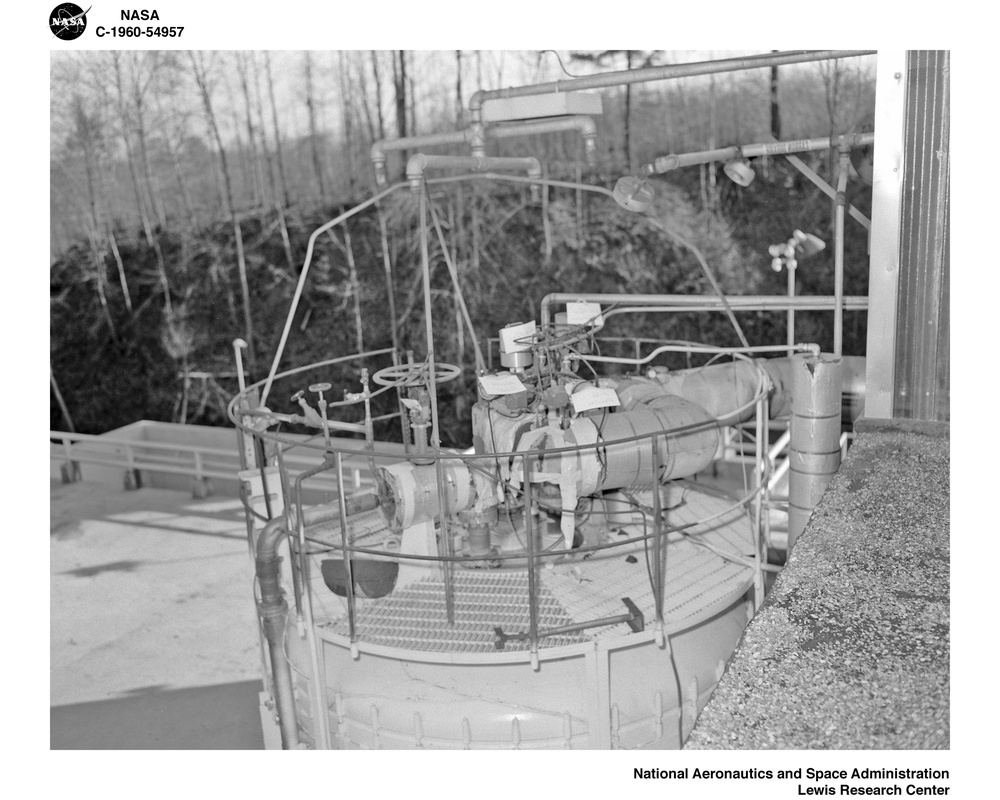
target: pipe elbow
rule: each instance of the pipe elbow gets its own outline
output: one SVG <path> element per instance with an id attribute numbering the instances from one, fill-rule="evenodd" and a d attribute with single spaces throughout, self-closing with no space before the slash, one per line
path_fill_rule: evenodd
<path id="1" fill-rule="evenodd" d="M 596 124 L 593 118 L 589 116 L 581 114 L 582 115 L 576 115 L 572 118 L 574 125 L 583 137 L 596 137 Z"/>
<path id="2" fill-rule="evenodd" d="M 266 524 L 257 538 L 255 550 L 255 557 L 258 563 L 275 561 L 278 559 L 277 548 L 281 538 L 286 532 L 283 516 L 277 516 Z"/>
<path id="3" fill-rule="evenodd" d="M 481 110 L 486 94 L 485 90 L 480 89 L 471 96 L 469 102 L 469 110 L 472 116 L 472 120 L 477 123 L 481 122 Z"/>
<path id="4" fill-rule="evenodd" d="M 410 157 L 407 162 L 406 171 L 406 177 L 410 184 L 411 191 L 415 193 L 419 193 L 423 177 L 423 174 L 427 164 L 427 158 L 425 154 L 421 153 L 417 153 Z"/>
<path id="5" fill-rule="evenodd" d="M 371 159 L 375 173 L 376 184 L 381 187 L 387 182 L 386 167 L 387 156 L 384 148 L 383 141 L 373 143 L 371 150 Z"/>

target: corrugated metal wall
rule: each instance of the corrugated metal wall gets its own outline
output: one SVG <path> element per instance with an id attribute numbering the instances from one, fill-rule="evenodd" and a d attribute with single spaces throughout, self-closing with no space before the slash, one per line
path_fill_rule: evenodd
<path id="1" fill-rule="evenodd" d="M 950 106 L 949 98 L 950 56 L 948 51 L 908 51 L 907 56 L 907 89 L 905 111 L 904 160 L 896 337 L 896 365 L 893 417 L 939 421 L 950 420 L 950 265 L 949 154 Z"/>

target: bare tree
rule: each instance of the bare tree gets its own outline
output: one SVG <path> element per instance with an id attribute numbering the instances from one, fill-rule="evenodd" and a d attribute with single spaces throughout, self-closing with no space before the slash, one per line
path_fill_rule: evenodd
<path id="1" fill-rule="evenodd" d="M 89 113 L 82 96 L 75 92 L 70 103 L 73 128 L 72 144 L 83 151 L 86 182 L 86 200 L 88 211 L 87 235 L 98 297 L 109 331 L 113 339 L 117 339 L 117 331 L 109 307 L 105 285 L 106 277 L 102 240 L 102 227 L 96 189 L 97 159 L 97 151 L 100 135 L 100 124 L 97 116 Z"/>
<path id="2" fill-rule="evenodd" d="M 456 68 L 456 77 L 455 90 L 456 94 L 455 98 L 456 106 L 455 116 L 456 120 L 456 124 L 460 129 L 463 125 L 464 113 L 464 108 L 462 86 L 462 50 L 455 50 Z"/>
<path id="3" fill-rule="evenodd" d="M 267 140 L 262 98 L 260 86 L 260 77 L 255 54 L 251 52 L 250 59 L 253 71 L 255 96 L 261 143 L 267 165 L 267 176 L 271 199 L 278 218 L 280 232 L 287 263 L 290 272 L 294 271 L 295 267 L 282 199 L 287 202 L 287 197 L 284 191 L 279 194 L 275 173 L 275 166 Z M 276 148 L 280 154 L 280 138 L 275 126 Z M 281 172 L 279 168 L 279 178 Z"/>
<path id="4" fill-rule="evenodd" d="M 346 153 L 349 196 L 354 197 L 356 185 L 354 154 L 355 147 L 354 116 L 353 106 L 354 100 L 353 82 L 350 75 L 349 64 L 345 59 L 344 51 L 339 51 L 338 56 L 339 76 L 341 100 L 342 119 L 344 131 L 344 149 Z"/>
<path id="5" fill-rule="evenodd" d="M 378 128 L 378 138 L 381 140 L 386 138 L 382 104 L 383 103 L 381 82 L 378 63 L 378 57 L 376 51 L 371 50 L 371 60 L 373 71 L 375 87 Z"/>
<path id="6" fill-rule="evenodd" d="M 253 118 L 253 108 L 251 100 L 248 60 L 248 53 L 240 51 L 236 53 L 236 65 L 244 104 L 245 122 L 248 138 L 254 196 L 263 206 L 268 204 L 261 168 L 257 142 L 257 131 Z"/>
<path id="7" fill-rule="evenodd" d="M 248 344 L 248 363 L 252 373 L 255 368 L 255 350 L 247 271 L 244 255 L 241 227 L 234 205 L 231 178 L 225 150 L 219 130 L 216 116 L 213 109 L 208 79 L 208 71 L 200 53 L 188 51 L 192 66 L 192 71 L 202 100 L 206 121 L 218 151 L 223 189 L 224 211 L 231 221 L 234 230 L 237 260 L 242 296 L 244 317 L 245 337 Z"/>
<path id="8" fill-rule="evenodd" d="M 272 121 L 275 143 L 275 151 L 281 196 L 281 206 L 287 208 L 290 204 L 287 180 L 285 174 L 281 143 L 281 136 L 277 113 L 277 106 L 275 100 L 273 75 L 271 66 L 270 53 L 265 50 L 265 66 L 267 78 L 269 98 L 272 114 Z"/>
<path id="9" fill-rule="evenodd" d="M 148 153 L 146 126 L 146 96 L 155 80 L 163 60 L 161 51 L 132 51 L 131 55 L 132 73 L 132 103 L 135 114 L 135 128 L 141 164 L 152 206 L 155 211 L 161 229 L 166 228 L 166 214 L 156 181 L 153 176 Z"/>
<path id="10" fill-rule="evenodd" d="M 306 103 L 308 111 L 310 141 L 314 172 L 316 177 L 321 202 L 325 204 L 327 197 L 319 148 L 319 138 L 317 129 L 315 103 L 313 92 L 312 59 L 310 51 L 304 53 L 305 64 L 306 94 Z"/>
<path id="11" fill-rule="evenodd" d="M 157 264 L 157 268 L 167 314 L 171 312 L 171 297 L 165 262 L 158 238 L 153 232 L 138 178 L 131 140 L 129 115 L 127 109 L 121 51 L 112 51 L 112 60 L 114 68 L 122 136 L 124 141 L 129 171 L 135 193 L 137 206 L 147 243 L 153 249 Z"/>
<path id="12" fill-rule="evenodd" d="M 407 137 L 407 105 L 406 50 L 400 50 L 394 52 L 393 69 L 393 74 L 395 94 L 396 122 L 396 131 L 399 138 Z M 405 165 L 407 157 L 407 151 L 401 151 L 401 158 L 403 166 L 403 176 L 405 179 Z"/>
<path id="13" fill-rule="evenodd" d="M 779 66 L 773 65 L 770 70 L 770 82 L 769 86 L 770 106 L 770 120 L 771 134 L 775 140 L 780 140 L 781 136 L 781 119 L 779 101 Z"/>
<path id="14" fill-rule="evenodd" d="M 357 74 L 358 85 L 360 90 L 359 102 L 364 114 L 368 137 L 368 143 L 374 142 L 376 138 L 374 123 L 368 98 L 369 98 L 368 82 L 364 65 L 363 55 L 359 52 L 354 54 L 352 61 L 356 70 Z"/>

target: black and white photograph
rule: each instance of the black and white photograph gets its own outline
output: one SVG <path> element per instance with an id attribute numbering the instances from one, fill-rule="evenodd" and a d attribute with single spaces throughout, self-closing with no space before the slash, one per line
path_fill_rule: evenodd
<path id="1" fill-rule="evenodd" d="M 298 48 L 285 20 L 246 33 L 188 2 L 135 10 L 61 3 L 48 15 L 50 476 L 49 751 L 478 750 L 430 768 L 423 755 L 393 754 L 413 777 L 455 767 L 447 788 L 502 770 L 512 787 L 545 765 L 539 787 L 560 787 L 558 773 L 593 763 L 597 788 L 694 796 L 949 795 L 964 782 L 952 753 L 951 474 L 951 49 L 798 49 L 755 29 L 736 50 L 664 29 L 664 49 L 601 49 L 600 18 L 553 35 L 555 48 L 446 48 L 483 39 L 454 26 L 423 44 L 419 25 L 386 36 L 304 31 Z M 607 43 L 657 43 L 637 7 L 630 26 L 610 28 Z M 297 29 L 336 23 L 337 8 L 304 6 Z M 360 752 L 317 769 L 385 765 Z M 272 791 L 297 791 L 290 773 L 267 777 Z M 503 755 L 512 750 L 587 751 L 579 755 Z M 508 41 L 545 44 L 545 29 Z M 582 772 L 564 785 L 587 788 Z"/>

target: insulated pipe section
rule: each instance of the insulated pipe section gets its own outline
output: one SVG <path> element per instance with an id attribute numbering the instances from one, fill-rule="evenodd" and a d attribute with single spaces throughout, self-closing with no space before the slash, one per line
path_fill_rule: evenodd
<path id="1" fill-rule="evenodd" d="M 481 90 L 471 96 L 469 108 L 473 122 L 481 122 L 482 105 L 487 100 L 621 86 L 637 83 L 700 75 L 739 71 L 786 64 L 810 62 L 875 54 L 876 50 L 827 50 L 823 51 L 788 51 L 780 53 L 702 62 L 695 62 L 604 73 L 567 80 L 487 91 Z"/>
<path id="2" fill-rule="evenodd" d="M 732 425 L 752 419 L 756 411 L 751 404 L 758 390 L 760 378 L 754 365 L 741 360 L 735 362 L 690 369 L 658 373 L 652 378 L 618 378 L 615 386 L 624 410 L 642 404 L 653 405 L 661 395 L 675 395 L 686 399 L 703 408 L 722 425 Z M 793 360 L 789 358 L 758 359 L 756 363 L 768 373 L 772 386 L 769 402 L 769 415 L 772 419 L 789 415 L 794 405 Z M 842 420 L 852 422 L 861 416 L 864 406 L 865 357 L 857 356 L 841 357 Z"/>
<path id="3" fill-rule="evenodd" d="M 280 585 L 280 559 L 277 553 L 278 544 L 287 531 L 282 517 L 277 517 L 268 522 L 258 537 L 256 545 L 256 572 L 260 589 L 258 610 L 269 651 L 274 693 L 283 749 L 294 749 L 299 743 L 292 678 L 289 664 L 284 652 L 283 642 L 288 609 L 288 605 Z M 346 498 L 347 513 L 350 515 L 377 508 L 379 498 L 370 494 Z M 305 512 L 304 523 L 310 525 L 340 517 L 339 508 L 325 506 Z"/>
<path id="4" fill-rule="evenodd" d="M 749 158 L 774 155 L 782 155 L 838 148 L 849 150 L 853 147 L 867 146 L 874 143 L 874 133 L 866 133 L 840 136 L 735 146 L 683 154 L 673 154 L 657 158 L 651 163 L 640 167 L 639 174 L 646 175 L 660 174 L 680 168 L 708 163 L 714 161 L 727 161 L 737 158 Z"/>
<path id="5" fill-rule="evenodd" d="M 597 426 L 598 442 L 609 442 L 603 448 L 603 468 L 597 488 L 586 493 L 611 490 L 686 477 L 701 471 L 713 462 L 719 443 L 719 430 L 711 416 L 701 407 L 680 397 L 663 396 L 647 404 L 628 411 L 609 414 Z M 613 444 L 613 440 L 664 432 L 656 438 L 659 455 L 660 473 L 654 476 L 653 450 L 649 439 Z M 596 456 L 591 450 L 590 457 Z"/>
<path id="6" fill-rule="evenodd" d="M 792 410 L 789 461 L 789 515 L 788 546 L 789 552 L 804 530 L 812 512 L 820 500 L 840 465 L 842 363 L 840 358 L 827 354 L 817 357 L 806 355 L 793 356 L 791 360 L 792 384 Z"/>
<path id="7" fill-rule="evenodd" d="M 417 153 L 407 161 L 406 176 L 414 193 L 420 191 L 424 172 L 429 169 L 463 169 L 475 172 L 527 171 L 528 178 L 541 178 L 541 164 L 535 157 L 494 157 L 439 155 L 432 155 Z"/>
<path id="8" fill-rule="evenodd" d="M 393 530 L 401 530 L 417 523 L 433 520 L 441 514 L 437 467 L 433 465 L 416 465 L 406 462 L 385 466 L 379 469 L 376 476 L 380 492 L 380 505 L 385 516 Z M 470 469 L 462 461 L 447 461 L 442 463 L 441 473 L 446 485 L 445 505 L 449 514 L 471 509 L 475 497 Z"/>
<path id="9" fill-rule="evenodd" d="M 660 398 L 675 396 L 682 397 L 702 408 L 721 425 L 732 425 L 752 419 L 755 414 L 754 399 L 760 387 L 760 376 L 754 363 L 739 360 L 735 362 L 657 374 L 651 378 L 619 379 L 615 385 L 624 409 L 632 408 L 640 404 L 656 405 Z M 773 387 L 769 405 L 772 418 L 786 414 L 791 410 L 790 360 L 786 358 L 773 359 L 760 359 L 756 362 L 768 373 Z"/>

